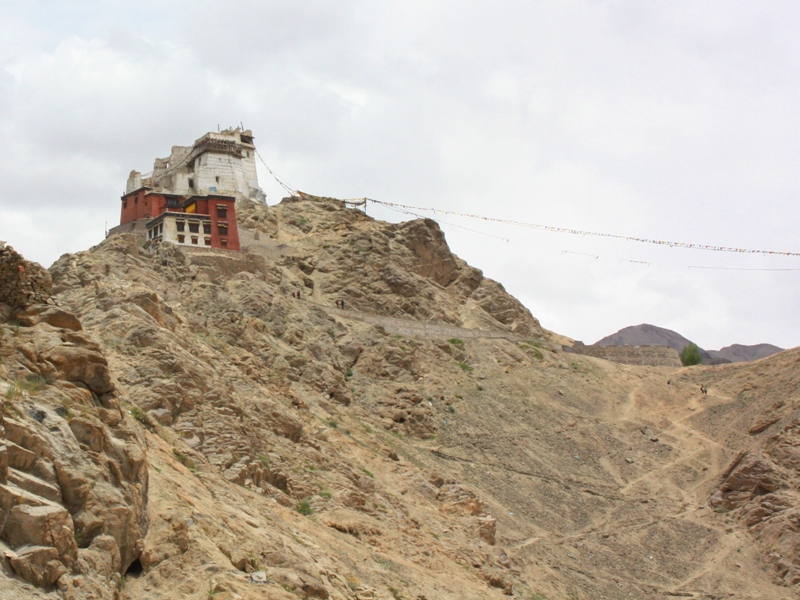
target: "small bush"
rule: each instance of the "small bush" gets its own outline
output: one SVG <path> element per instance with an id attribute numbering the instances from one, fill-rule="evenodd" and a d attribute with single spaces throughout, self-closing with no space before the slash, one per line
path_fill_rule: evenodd
<path id="1" fill-rule="evenodd" d="M 462 363 L 459 363 L 459 367 L 465 372 L 470 372 L 474 371 L 474 368 L 468 364 L 464 362 L 460 362 Z"/>
<path id="2" fill-rule="evenodd" d="M 332 493 L 326 490 L 322 490 L 317 494 L 321 497 L 325 499 L 331 499 L 332 497 Z"/>
<path id="3" fill-rule="evenodd" d="M 314 511 L 310 505 L 307 500 L 303 500 L 298 502 L 296 508 L 297 512 L 304 516 L 310 516 Z"/>
<path id="4" fill-rule="evenodd" d="M 403 596 L 401 595 L 399 591 L 392 587 L 388 587 L 388 589 L 392 596 L 395 600 L 403 600 Z"/>
<path id="5" fill-rule="evenodd" d="M 327 422 L 328 425 L 333 428 L 338 428 L 338 424 L 335 420 L 331 419 L 330 418 Z"/>
<path id="6" fill-rule="evenodd" d="M 185 454 L 174 448 L 173 449 L 173 453 L 176 458 L 187 468 L 192 472 L 196 472 L 198 468 L 196 463 L 190 458 Z"/>
<path id="7" fill-rule="evenodd" d="M 374 474 L 364 467 L 360 467 L 360 470 L 366 475 L 371 478 L 374 478 Z"/>
<path id="8" fill-rule="evenodd" d="M 39 374 L 33 373 L 28 375 L 25 379 L 24 386 L 29 393 L 35 394 L 48 384 L 47 380 Z"/>
<path id="9" fill-rule="evenodd" d="M 462 340 L 457 338 L 452 338 L 448 340 L 449 343 L 461 349 L 463 349 L 466 343 Z"/>
<path id="10" fill-rule="evenodd" d="M 24 396 L 24 392 L 21 388 L 17 383 L 12 382 L 9 383 L 5 393 L 5 399 L 11 401 L 18 400 Z"/>
<path id="11" fill-rule="evenodd" d="M 140 407 L 136 405 L 132 405 L 129 411 L 132 417 L 140 423 L 149 430 L 153 430 L 153 425 L 149 417 L 144 413 Z"/>
<path id="12" fill-rule="evenodd" d="M 684 366 L 691 366 L 701 364 L 702 358 L 700 351 L 697 345 L 693 343 L 689 343 L 681 350 L 681 361 Z"/>

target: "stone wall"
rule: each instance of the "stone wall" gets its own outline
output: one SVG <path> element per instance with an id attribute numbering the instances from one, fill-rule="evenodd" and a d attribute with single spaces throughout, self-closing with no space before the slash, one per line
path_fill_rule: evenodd
<path id="1" fill-rule="evenodd" d="M 49 273 L 37 263 L 27 261 L 10 246 L 1 246 L 0 251 L 0 302 L 9 306 L 14 309 L 24 309 L 35 304 L 57 304 L 52 297 L 52 281 Z"/>
<path id="2" fill-rule="evenodd" d="M 589 346 L 578 342 L 573 346 L 563 348 L 568 351 L 595 357 L 618 363 L 641 366 L 664 366 L 678 368 L 682 366 L 678 352 L 674 349 L 662 346 Z"/>

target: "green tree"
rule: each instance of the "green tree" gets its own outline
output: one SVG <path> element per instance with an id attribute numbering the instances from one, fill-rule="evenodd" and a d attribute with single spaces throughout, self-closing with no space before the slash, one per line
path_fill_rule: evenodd
<path id="1" fill-rule="evenodd" d="M 700 351 L 697 345 L 693 343 L 689 343 L 682 349 L 681 356 L 681 361 L 684 366 L 689 366 L 701 364 L 702 358 Z"/>

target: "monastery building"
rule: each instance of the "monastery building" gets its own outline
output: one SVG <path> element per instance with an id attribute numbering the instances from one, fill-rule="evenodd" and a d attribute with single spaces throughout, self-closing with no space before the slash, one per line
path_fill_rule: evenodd
<path id="1" fill-rule="evenodd" d="M 173 146 L 169 158 L 156 158 L 152 173 L 143 175 L 137 171 L 132 171 L 127 181 L 126 192 L 121 198 L 121 214 L 120 225 L 109 233 L 141 232 L 154 242 L 166 242 L 189 247 L 240 250 L 236 213 L 236 200 L 266 202 L 266 197 L 258 184 L 255 162 L 255 148 L 251 131 L 237 128 L 204 135 L 191 146 Z"/>

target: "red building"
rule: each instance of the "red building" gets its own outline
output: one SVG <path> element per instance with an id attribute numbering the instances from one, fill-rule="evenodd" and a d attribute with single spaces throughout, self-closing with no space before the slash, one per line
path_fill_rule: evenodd
<path id="1" fill-rule="evenodd" d="M 212 194 L 201 196 L 193 196 L 155 192 L 145 186 L 122 196 L 120 225 L 143 219 L 148 220 L 146 224 L 148 239 L 158 242 L 168 242 L 184 246 L 207 247 L 239 251 L 240 247 L 235 208 L 235 198 L 231 196 Z"/>

